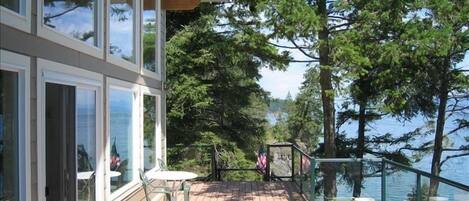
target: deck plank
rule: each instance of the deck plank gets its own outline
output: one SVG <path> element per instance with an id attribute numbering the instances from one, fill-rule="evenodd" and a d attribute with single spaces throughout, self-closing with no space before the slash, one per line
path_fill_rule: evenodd
<path id="1" fill-rule="evenodd" d="M 287 201 L 302 200 L 301 196 L 296 193 L 292 185 L 287 182 L 190 182 L 191 184 L 190 201 L 238 201 L 242 200 L 251 201 Z M 178 201 L 184 201 L 184 196 L 182 192 L 178 194 Z"/>

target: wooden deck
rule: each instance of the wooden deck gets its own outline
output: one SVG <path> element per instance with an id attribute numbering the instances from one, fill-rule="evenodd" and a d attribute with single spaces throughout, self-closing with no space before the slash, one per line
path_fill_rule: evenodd
<path id="1" fill-rule="evenodd" d="M 303 200 L 301 196 L 297 193 L 292 183 L 288 182 L 190 182 L 191 184 L 190 201 L 213 201 L 236 200 L 259 201 L 280 201 L 299 200 Z M 184 197 L 181 192 L 178 196 L 178 201 L 183 201 Z"/>

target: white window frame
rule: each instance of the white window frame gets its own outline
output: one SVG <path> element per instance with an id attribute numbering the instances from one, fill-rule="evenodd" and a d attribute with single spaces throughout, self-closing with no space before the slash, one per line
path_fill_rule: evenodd
<path id="1" fill-rule="evenodd" d="M 85 43 L 85 42 L 51 28 L 46 26 L 43 22 L 43 12 L 44 0 L 37 0 L 37 32 L 38 36 L 65 46 L 84 53 L 88 55 L 93 56 L 97 58 L 103 59 L 104 36 L 103 32 L 103 16 L 104 0 L 97 0 L 96 6 L 95 8 L 97 12 L 97 30 L 98 34 L 97 35 L 98 47 Z"/>
<path id="2" fill-rule="evenodd" d="M 104 150 L 102 146 L 103 142 L 103 119 L 103 76 L 99 74 L 67 65 L 38 58 L 37 65 L 37 124 L 37 160 L 38 170 L 37 168 L 38 182 L 37 189 L 39 201 L 46 201 L 45 191 L 44 190 L 46 186 L 46 159 L 45 118 L 45 89 L 46 83 L 51 83 L 62 84 L 72 86 L 79 88 L 94 89 L 96 93 L 96 165 L 95 193 L 104 191 L 104 173 L 105 163 L 103 154 Z M 96 200 L 105 200 L 104 196 L 100 193 L 96 193 Z"/>
<path id="3" fill-rule="evenodd" d="M 133 28 L 134 33 L 133 36 L 133 42 L 135 58 L 135 63 L 133 63 L 117 56 L 110 54 L 110 16 L 109 9 L 110 11 L 111 0 L 107 0 L 107 6 L 105 9 L 107 13 L 106 26 L 107 26 L 106 31 L 107 29 L 106 40 L 106 48 L 107 46 L 106 54 L 106 58 L 108 62 L 128 70 L 139 73 L 139 67 L 141 62 L 140 55 L 140 37 L 141 39 L 140 32 L 140 5 L 142 0 L 133 0 L 133 6 L 134 10 L 133 15 L 134 22 L 133 23 L 134 27 Z"/>
<path id="4" fill-rule="evenodd" d="M 156 159 L 162 159 L 162 131 L 161 120 L 162 116 L 161 107 L 161 96 L 162 92 L 159 90 L 151 88 L 145 86 L 141 86 L 140 89 L 141 93 L 140 94 L 141 99 L 140 106 L 140 118 L 141 116 L 140 125 L 141 129 L 140 136 L 141 147 L 140 148 L 140 160 L 141 158 L 140 167 L 144 171 L 144 130 L 144 96 L 151 96 L 155 97 L 156 113 L 155 138 Z M 159 168 L 157 160 L 155 166 L 147 172 L 153 171 Z"/>
<path id="5" fill-rule="evenodd" d="M 22 31 L 30 33 L 31 31 L 31 1 L 33 0 L 19 0 L 20 2 L 20 13 L 18 13 L 2 6 L 0 6 L 0 23 L 16 28 Z"/>
<path id="6" fill-rule="evenodd" d="M 107 111 L 107 121 L 106 146 L 106 160 L 105 165 L 107 197 L 111 198 L 111 200 L 118 200 L 131 194 L 140 186 L 138 168 L 139 168 L 141 159 L 139 158 L 140 154 L 138 150 L 140 146 L 139 134 L 140 130 L 139 123 L 139 105 L 140 101 L 139 88 L 137 84 L 132 83 L 108 77 L 106 83 L 106 89 L 107 93 L 106 97 Z M 125 91 L 132 92 L 133 97 L 132 114 L 132 155 L 133 159 L 132 170 L 133 170 L 132 175 L 133 180 L 111 193 L 110 176 L 110 153 L 111 149 L 110 128 L 110 93 L 111 89 L 115 89 Z"/>
<path id="7" fill-rule="evenodd" d="M 26 201 L 31 200 L 31 173 L 30 146 L 31 148 L 30 139 L 30 64 L 30 58 L 26 56 L 0 49 L 0 70 L 9 71 L 18 73 L 18 123 L 19 131 L 18 129 L 19 139 L 18 137 L 19 145 L 19 176 L 19 201 Z"/>
<path id="8" fill-rule="evenodd" d="M 141 28 L 142 26 L 140 45 L 141 43 L 141 52 L 140 59 L 141 61 L 140 72 L 142 75 L 150 77 L 159 80 L 161 80 L 161 67 L 162 61 L 161 63 L 162 55 L 161 57 L 162 51 L 162 44 L 161 35 L 162 37 L 161 30 L 162 26 L 161 17 L 161 11 L 162 13 L 161 5 L 161 1 L 159 0 L 152 0 L 155 1 L 156 11 L 155 9 L 156 15 L 156 22 L 157 30 L 156 28 L 155 47 L 156 72 L 153 72 L 144 68 L 143 51 L 143 40 L 144 36 L 143 27 L 143 15 L 144 3 L 142 0 L 141 11 Z"/>

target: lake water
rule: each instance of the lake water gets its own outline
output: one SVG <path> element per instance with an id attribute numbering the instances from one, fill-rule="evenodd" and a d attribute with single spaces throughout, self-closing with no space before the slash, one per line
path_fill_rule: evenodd
<path id="1" fill-rule="evenodd" d="M 389 133 L 395 136 L 399 136 L 404 133 L 412 131 L 425 125 L 428 120 L 420 116 L 404 123 L 400 122 L 393 118 L 389 117 L 370 123 L 367 127 L 367 131 L 366 135 L 371 136 Z M 388 176 L 386 184 L 388 193 L 387 200 L 396 201 L 406 200 L 408 194 L 412 192 L 416 184 L 416 174 L 401 171 Z M 469 156 L 451 159 L 444 164 L 442 168 L 441 176 L 469 186 Z M 377 177 L 365 179 L 362 195 L 375 198 L 375 200 L 380 200 L 381 186 L 381 178 Z M 455 195 L 465 194 L 464 201 L 469 201 L 469 197 L 468 192 L 460 192 L 447 185 L 440 184 L 439 190 L 439 194 L 453 200 Z M 467 143 L 463 137 L 469 137 L 469 130 L 465 129 L 451 135 L 450 140 L 454 147 L 458 147 L 463 144 Z M 413 164 L 413 167 L 430 173 L 431 165 L 431 159 L 432 155 L 429 154 L 422 157 L 420 161 Z M 357 133 L 358 123 L 356 121 L 347 123 L 341 127 L 340 131 L 344 131 L 348 137 L 356 137 Z M 345 197 L 351 197 L 352 193 L 350 186 L 345 184 L 338 185 L 338 196 Z M 455 128 L 456 124 L 453 122 L 455 118 L 469 119 L 469 115 L 464 116 L 454 116 L 448 119 L 445 130 L 447 132 Z M 415 140 L 415 145 L 432 140 L 434 136 L 432 134 Z M 270 123 L 273 124 L 277 121 L 271 113 L 267 117 Z M 430 179 L 422 178 L 422 185 L 428 185 Z M 393 147 L 383 147 L 386 149 L 393 149 Z M 442 158 L 443 159 L 449 154 L 445 153 Z"/>

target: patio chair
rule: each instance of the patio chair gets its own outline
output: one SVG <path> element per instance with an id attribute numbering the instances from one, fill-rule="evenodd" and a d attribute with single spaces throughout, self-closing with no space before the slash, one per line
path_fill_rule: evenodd
<path id="1" fill-rule="evenodd" d="M 183 182 L 180 189 L 178 190 L 183 191 L 184 191 L 184 201 L 189 201 L 189 198 L 191 185 L 186 182 Z M 159 166 L 157 171 L 166 171 L 168 170 L 166 165 L 164 161 L 162 159 L 158 158 L 157 161 Z"/>
<path id="2" fill-rule="evenodd" d="M 151 199 L 149 197 L 148 187 L 152 187 L 151 192 L 156 193 L 162 193 L 166 195 L 167 200 L 171 200 L 172 193 L 174 193 L 169 187 L 161 186 L 154 186 L 148 179 L 145 175 L 142 169 L 139 169 L 139 174 L 142 185 L 144 192 L 146 201 L 151 201 Z"/>

